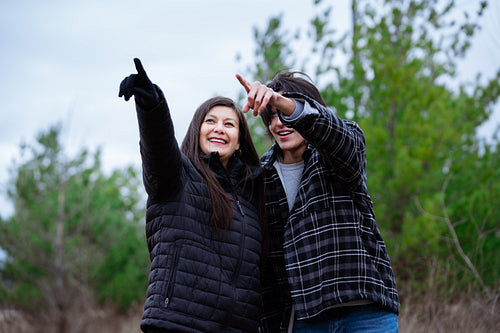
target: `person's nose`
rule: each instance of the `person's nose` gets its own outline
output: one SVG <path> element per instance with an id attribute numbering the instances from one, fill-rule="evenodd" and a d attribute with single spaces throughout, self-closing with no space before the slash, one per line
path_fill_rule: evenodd
<path id="1" fill-rule="evenodd" d="M 225 132 L 225 130 L 223 122 L 216 122 L 214 129 L 215 132 L 220 133 L 221 133 L 221 134 Z"/>
<path id="2" fill-rule="evenodd" d="M 284 126 L 279 117 L 276 117 L 276 120 L 275 127 L 280 128 L 284 127 Z"/>

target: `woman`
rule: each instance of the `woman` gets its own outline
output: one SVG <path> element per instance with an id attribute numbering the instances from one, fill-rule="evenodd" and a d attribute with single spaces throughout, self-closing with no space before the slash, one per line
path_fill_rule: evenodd
<path id="1" fill-rule="evenodd" d="M 175 139 L 172 121 L 165 98 L 161 90 L 149 80 L 139 60 L 134 59 L 138 74 L 133 74 L 122 80 L 119 96 L 128 100 L 133 94 L 135 98 L 140 134 L 140 148 L 143 165 L 143 180 L 148 195 L 146 219 L 146 233 L 151 262 L 148 288 L 141 328 L 145 332 L 257 332 L 261 305 L 260 286 L 260 262 L 262 243 L 262 231 L 260 215 L 263 199 L 262 178 L 259 157 L 253 145 L 244 115 L 231 99 L 220 97 L 211 98 L 202 104 L 196 111 L 180 150 Z"/>
<path id="2" fill-rule="evenodd" d="M 248 101 L 242 112 L 254 111 L 254 115 L 261 114 L 263 123 L 276 143 L 261 158 L 265 171 L 267 217 L 270 235 L 269 259 L 264 266 L 262 284 L 264 309 L 262 324 L 264 332 L 292 332 L 296 333 L 315 332 L 398 332 L 399 298 L 388 253 L 376 223 L 373 205 L 367 186 L 365 137 L 360 127 L 354 122 L 340 118 L 326 106 L 320 92 L 301 72 L 279 72 L 266 86 L 258 81 L 251 83 L 237 75 L 239 81 L 247 92 Z"/>

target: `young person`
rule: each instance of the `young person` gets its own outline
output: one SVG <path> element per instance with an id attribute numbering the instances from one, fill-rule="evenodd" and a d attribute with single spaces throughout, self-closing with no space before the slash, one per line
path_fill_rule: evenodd
<path id="1" fill-rule="evenodd" d="M 250 83 L 237 74 L 238 79 L 247 92 L 248 103 L 243 107 L 243 113 L 253 109 L 254 116 L 260 114 L 269 134 L 275 139 L 275 143 L 261 158 L 265 171 L 265 192 L 270 244 L 269 254 L 264 268 L 262 281 L 264 308 L 262 323 L 263 330 L 269 332 L 397 332 L 399 304 L 395 281 L 386 247 L 377 227 L 372 202 L 367 189 L 366 166 L 366 148 L 364 134 L 356 123 L 340 118 L 327 108 L 319 90 L 300 72 L 279 72 L 267 86 L 259 82 Z"/>
<path id="2" fill-rule="evenodd" d="M 144 186 L 147 192 L 146 233 L 151 262 L 147 294 L 141 328 L 145 332 L 257 332 L 261 310 L 260 271 L 262 242 L 261 207 L 263 212 L 262 168 L 243 114 L 231 99 L 220 97 L 210 98 L 196 110 L 180 150 L 176 141 L 170 112 L 164 95 L 160 89 L 149 80 L 140 61 L 134 58 L 137 72 L 125 78 L 120 85 L 119 97 L 123 96 L 127 101 L 134 95 L 139 127 Z"/>

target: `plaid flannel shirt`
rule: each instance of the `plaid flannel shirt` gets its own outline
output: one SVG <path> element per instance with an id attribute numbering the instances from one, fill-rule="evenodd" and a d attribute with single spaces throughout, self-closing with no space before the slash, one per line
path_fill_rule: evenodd
<path id="1" fill-rule="evenodd" d="M 354 300 L 370 300 L 396 313 L 400 310 L 395 281 L 386 247 L 377 227 L 372 202 L 367 190 L 365 169 L 366 163 L 366 146 L 363 132 L 356 123 L 339 118 L 332 111 L 306 96 L 296 93 L 283 93 L 289 97 L 302 100 L 318 112 L 310 113 L 290 123 L 279 113 L 280 119 L 285 125 L 298 131 L 309 143 L 303 156 L 305 164 L 303 173 L 293 208 L 289 210 L 282 183 L 273 165 L 279 148 L 275 144 L 262 158 L 266 173 L 266 205 L 270 238 L 270 248 L 263 270 L 263 289 L 264 311 L 262 319 L 262 332 L 286 332 L 292 301 L 297 320 L 313 317 L 329 307 Z"/>

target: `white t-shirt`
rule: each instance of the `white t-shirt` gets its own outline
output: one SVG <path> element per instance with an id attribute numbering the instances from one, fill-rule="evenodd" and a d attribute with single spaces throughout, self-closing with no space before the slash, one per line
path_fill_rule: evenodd
<path id="1" fill-rule="evenodd" d="M 286 195 L 290 212 L 293 207 L 297 193 L 304 167 L 304 160 L 296 163 L 286 164 L 282 163 L 278 160 L 276 160 L 273 165 L 276 169 L 283 185 Z"/>

